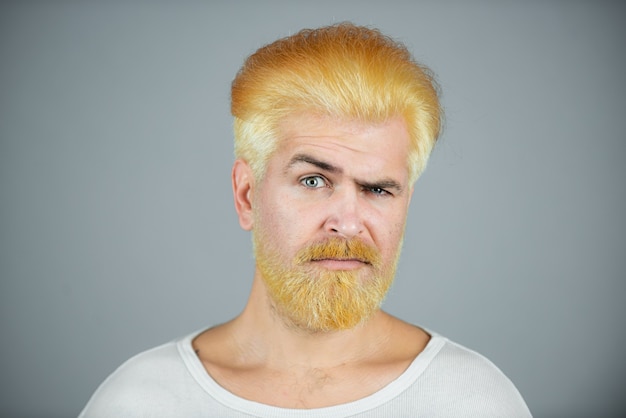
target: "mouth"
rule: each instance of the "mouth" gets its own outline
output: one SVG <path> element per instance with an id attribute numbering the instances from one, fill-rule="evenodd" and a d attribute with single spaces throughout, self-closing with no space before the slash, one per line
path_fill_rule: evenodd
<path id="1" fill-rule="evenodd" d="M 329 240 L 313 243 L 303 249 L 295 256 L 296 264 L 306 264 L 328 270 L 343 271 L 354 270 L 373 267 L 378 268 L 380 261 L 380 255 L 374 246 L 355 239 L 348 241 L 337 238 L 333 238 Z"/>
<path id="2" fill-rule="evenodd" d="M 317 265 L 319 265 L 331 270 L 353 270 L 364 267 L 372 264 L 369 261 L 361 259 L 355 258 L 317 258 L 310 261 Z"/>

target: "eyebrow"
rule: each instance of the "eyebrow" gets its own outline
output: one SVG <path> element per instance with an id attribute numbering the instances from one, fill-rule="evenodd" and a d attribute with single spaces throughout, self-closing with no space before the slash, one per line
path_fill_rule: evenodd
<path id="1" fill-rule="evenodd" d="M 295 154 L 290 160 L 287 166 L 287 170 L 298 163 L 305 163 L 310 164 L 320 169 L 331 173 L 335 173 L 339 174 L 343 173 L 343 169 L 324 161 L 318 159 L 307 154 Z M 390 178 L 384 178 L 373 182 L 356 180 L 356 183 L 360 186 L 367 189 L 379 188 L 384 189 L 393 189 L 398 192 L 402 192 L 403 188 L 399 182 Z"/>
<path id="2" fill-rule="evenodd" d="M 331 164 L 317 159 L 309 155 L 305 154 L 297 154 L 292 157 L 287 166 L 287 169 L 291 168 L 295 164 L 304 162 L 315 166 L 322 170 L 333 173 L 341 173 L 344 171 L 339 167 L 335 166 Z"/>

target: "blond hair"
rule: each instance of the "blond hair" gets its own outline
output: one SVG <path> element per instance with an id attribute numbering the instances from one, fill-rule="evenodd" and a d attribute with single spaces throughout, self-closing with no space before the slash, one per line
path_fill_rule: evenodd
<path id="1" fill-rule="evenodd" d="M 408 158 L 410 181 L 414 182 L 425 168 L 429 156 L 440 133 L 442 117 L 437 87 L 430 70 L 414 61 L 405 46 L 384 35 L 380 31 L 347 23 L 343 23 L 316 29 L 306 29 L 262 47 L 248 58 L 232 83 L 231 96 L 231 111 L 234 117 L 235 156 L 246 160 L 258 179 L 263 175 L 267 162 L 277 145 L 279 123 L 291 114 L 306 113 L 348 120 L 376 123 L 383 122 L 395 116 L 401 116 L 406 124 L 411 140 Z"/>

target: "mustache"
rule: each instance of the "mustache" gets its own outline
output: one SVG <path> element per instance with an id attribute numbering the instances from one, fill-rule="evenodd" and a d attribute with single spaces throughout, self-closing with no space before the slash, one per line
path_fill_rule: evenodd
<path id="1" fill-rule="evenodd" d="M 296 264 L 303 264 L 314 260 L 331 259 L 357 260 L 378 267 L 380 264 L 380 252 L 373 246 L 365 243 L 358 239 L 351 239 L 331 238 L 323 241 L 312 243 L 298 252 L 296 256 Z"/>

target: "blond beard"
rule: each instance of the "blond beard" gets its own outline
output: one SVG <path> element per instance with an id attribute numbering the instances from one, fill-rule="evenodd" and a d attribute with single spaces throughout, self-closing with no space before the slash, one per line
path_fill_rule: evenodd
<path id="1" fill-rule="evenodd" d="M 289 263 L 282 260 L 278 252 L 263 243 L 269 242 L 254 232 L 253 238 L 256 261 L 274 308 L 288 326 L 311 332 L 323 332 L 350 329 L 369 318 L 381 305 L 394 278 L 400 248 L 399 246 L 395 260 L 385 267 L 382 262 L 378 251 L 373 247 L 359 240 L 331 239 L 304 247 Z M 312 265 L 313 261 L 328 258 L 358 259 L 364 263 L 364 267 L 354 270 L 328 270 L 321 267 Z"/>

